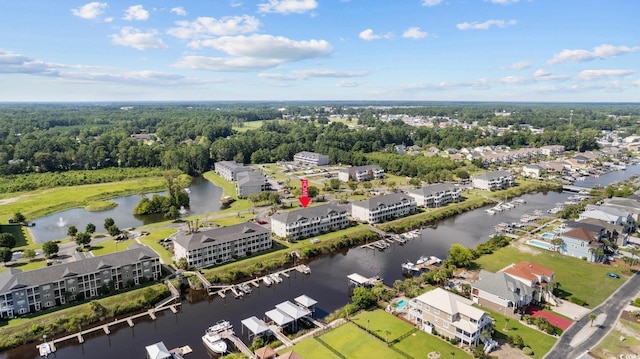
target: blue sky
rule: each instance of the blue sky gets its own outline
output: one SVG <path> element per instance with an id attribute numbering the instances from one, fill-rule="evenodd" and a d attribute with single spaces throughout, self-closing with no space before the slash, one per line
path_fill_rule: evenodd
<path id="1" fill-rule="evenodd" d="M 619 102 L 640 102 L 640 31 L 635 18 L 640 11 L 640 0 L 293 0 L 101 1 L 0 0 L 0 101 L 52 101 L 349 100 Z"/>

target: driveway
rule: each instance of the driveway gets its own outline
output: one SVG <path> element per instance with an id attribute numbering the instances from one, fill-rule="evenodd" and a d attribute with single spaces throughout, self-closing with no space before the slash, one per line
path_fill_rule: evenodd
<path id="1" fill-rule="evenodd" d="M 591 310 L 573 303 L 566 300 L 562 300 L 558 306 L 552 308 L 553 311 L 564 316 L 577 320 L 587 315 Z"/>

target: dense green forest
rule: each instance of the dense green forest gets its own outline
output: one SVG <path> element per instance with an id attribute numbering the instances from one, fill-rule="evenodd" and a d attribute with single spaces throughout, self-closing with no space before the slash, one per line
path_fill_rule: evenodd
<path id="1" fill-rule="evenodd" d="M 331 162 L 356 165 L 373 162 L 388 167 L 388 171 L 404 175 L 425 174 L 418 166 L 396 161 L 375 153 L 393 152 L 393 146 L 398 144 L 454 148 L 488 145 L 507 145 L 513 148 L 561 144 L 569 150 L 583 151 L 597 148 L 596 138 L 601 130 L 621 129 L 627 134 L 639 133 L 640 106 L 631 104 L 519 104 L 497 103 L 296 103 L 288 106 L 281 103 L 137 103 L 132 105 L 110 104 L 0 104 L 0 176 L 37 172 L 61 172 L 78 169 L 119 168 L 148 168 L 175 169 L 194 175 L 210 170 L 216 161 L 229 160 L 246 163 L 257 163 L 290 160 L 296 152 L 307 150 L 329 154 Z M 437 116 L 456 119 L 463 123 L 479 125 L 466 129 L 460 125 L 444 127 L 412 127 L 398 120 L 384 122 L 379 119 L 385 114 L 405 114 L 413 116 Z M 341 114 L 355 118 L 362 128 L 352 130 L 343 123 L 327 121 L 329 114 Z M 456 166 L 438 158 L 421 167 L 454 170 Z M 241 132 L 233 130 L 253 121 L 263 121 L 260 128 Z M 502 127 L 511 126 L 510 130 L 496 137 L 490 130 L 492 126 Z M 546 129 L 542 134 L 533 133 L 524 124 Z M 495 112 L 509 111 L 511 116 L 496 116 Z"/>

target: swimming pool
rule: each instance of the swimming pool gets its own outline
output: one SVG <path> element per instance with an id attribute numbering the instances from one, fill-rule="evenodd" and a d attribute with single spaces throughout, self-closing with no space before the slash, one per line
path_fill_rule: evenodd
<path id="1" fill-rule="evenodd" d="M 557 228 L 552 231 L 557 234 L 561 234 L 564 233 L 565 230 L 562 228 Z"/>
<path id="2" fill-rule="evenodd" d="M 552 245 L 551 244 L 546 242 L 540 241 L 533 239 L 527 241 L 527 244 L 537 247 L 549 250 L 551 250 Z"/>
<path id="3" fill-rule="evenodd" d="M 402 299 L 400 299 L 397 303 L 396 309 L 400 310 L 407 306 L 408 302 L 406 300 Z"/>
<path id="4" fill-rule="evenodd" d="M 550 240 L 554 238 L 554 234 L 546 232 L 542 234 L 541 233 L 541 237 L 546 240 Z"/>

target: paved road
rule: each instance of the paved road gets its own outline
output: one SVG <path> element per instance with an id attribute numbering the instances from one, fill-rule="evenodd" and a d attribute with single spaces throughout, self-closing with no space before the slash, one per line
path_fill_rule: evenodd
<path id="1" fill-rule="evenodd" d="M 636 295 L 640 286 L 640 275 L 635 274 L 611 296 L 602 304 L 591 312 L 599 317 L 594 323 L 594 327 L 592 327 L 588 315 L 582 318 L 565 331 L 559 340 L 551 350 L 544 358 L 547 359 L 573 359 L 577 358 L 596 345 L 608 334 L 615 324 L 619 316 L 622 311 Z M 609 280 L 609 278 L 603 278 L 603 280 Z"/>

